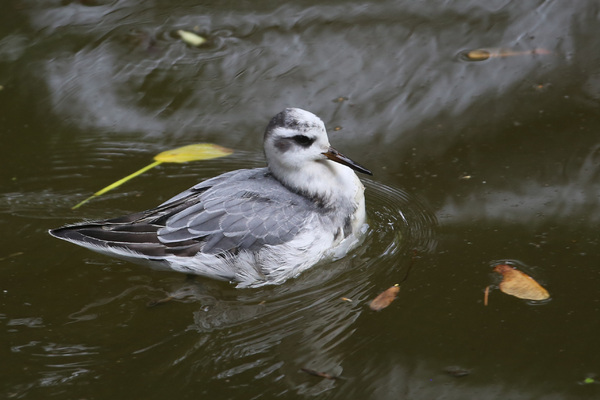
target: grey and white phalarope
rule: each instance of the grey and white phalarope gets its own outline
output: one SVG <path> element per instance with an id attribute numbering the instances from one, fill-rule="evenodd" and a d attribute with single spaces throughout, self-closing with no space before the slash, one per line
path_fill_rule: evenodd
<path id="1" fill-rule="evenodd" d="M 153 209 L 113 219 L 86 222 L 51 230 L 51 235 L 101 253 L 139 263 L 149 264 L 153 267 L 237 282 L 239 288 L 282 283 L 324 259 L 340 258 L 356 245 L 366 229 L 364 187 L 353 170 L 371 175 L 370 171 L 331 148 L 323 122 L 312 113 L 296 108 L 288 108 L 276 115 L 267 126 L 264 136 L 264 150 L 267 162 L 267 168 L 235 170 L 204 181 L 181 193 Z"/>

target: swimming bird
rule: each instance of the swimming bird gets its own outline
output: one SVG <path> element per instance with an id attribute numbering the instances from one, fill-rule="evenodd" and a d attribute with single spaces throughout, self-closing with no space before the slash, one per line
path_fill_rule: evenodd
<path id="1" fill-rule="evenodd" d="M 364 187 L 353 170 L 371 175 L 370 171 L 340 153 L 330 145 L 324 123 L 315 115 L 299 108 L 287 108 L 272 118 L 265 131 L 263 143 L 267 167 L 231 171 L 199 183 L 153 209 L 111 219 L 86 222 L 51 230 L 50 235 L 107 255 L 149 265 L 158 269 L 171 270 L 234 282 L 239 287 L 255 287 L 267 284 L 280 284 L 323 260 L 340 258 L 357 245 L 366 228 Z"/>

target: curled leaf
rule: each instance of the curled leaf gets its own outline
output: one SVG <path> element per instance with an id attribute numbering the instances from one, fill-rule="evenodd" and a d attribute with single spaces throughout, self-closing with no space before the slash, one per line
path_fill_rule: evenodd
<path id="1" fill-rule="evenodd" d="M 375 311 L 379 311 L 389 306 L 395 299 L 400 289 L 399 285 L 395 283 L 395 285 L 389 288 L 380 294 L 374 299 L 373 299 L 369 305 L 370 308 Z"/>
<path id="2" fill-rule="evenodd" d="M 183 30 L 178 30 L 177 33 L 181 38 L 183 41 L 190 45 L 195 46 L 199 46 L 203 44 L 207 41 L 204 37 L 200 36 L 195 33 Z"/>
<path id="3" fill-rule="evenodd" d="M 522 299 L 533 300 L 547 300 L 550 296 L 548 291 L 528 275 L 516 269 L 509 265 L 501 264 L 496 266 L 493 270 L 503 276 L 503 279 L 499 286 L 500 290 L 505 293 Z"/>

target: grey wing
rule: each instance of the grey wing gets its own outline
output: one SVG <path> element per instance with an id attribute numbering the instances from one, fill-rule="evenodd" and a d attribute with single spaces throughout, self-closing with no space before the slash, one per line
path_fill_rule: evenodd
<path id="1" fill-rule="evenodd" d="M 185 246 L 193 242 L 202 243 L 199 250 L 203 253 L 214 254 L 244 250 L 257 250 L 266 245 L 278 245 L 292 240 L 315 212 L 315 205 L 303 197 L 289 191 L 272 178 L 263 176 L 255 180 L 229 180 L 214 186 L 200 194 L 196 203 L 171 216 L 165 223 L 165 227 L 158 230 L 158 239 L 168 246 Z"/>
<path id="2" fill-rule="evenodd" d="M 242 169 L 228 172 L 201 182 L 186 190 L 176 195 L 158 206 L 157 208 L 172 206 L 182 201 L 185 201 L 191 197 L 196 196 L 197 194 L 228 181 L 229 180 L 238 180 L 245 177 L 254 175 L 259 170 L 264 170 L 262 169 Z"/>

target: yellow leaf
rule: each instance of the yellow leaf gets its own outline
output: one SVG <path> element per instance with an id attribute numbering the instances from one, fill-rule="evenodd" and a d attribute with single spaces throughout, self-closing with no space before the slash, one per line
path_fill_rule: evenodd
<path id="1" fill-rule="evenodd" d="M 177 32 L 183 41 L 190 45 L 195 46 L 199 46 L 203 44 L 207 41 L 204 37 L 200 36 L 195 33 L 183 30 L 178 30 Z"/>
<path id="2" fill-rule="evenodd" d="M 161 162 L 157 161 L 119 180 L 113 183 L 98 191 L 89 197 L 72 207 L 73 210 L 78 208 L 93 198 L 101 195 L 117 187 L 135 177 L 156 166 L 161 164 Z"/>
<path id="3" fill-rule="evenodd" d="M 192 161 L 213 159 L 229 155 L 233 153 L 233 150 L 213 144 L 205 143 L 200 144 L 194 144 L 170 150 L 165 151 L 155 156 L 154 160 L 161 162 L 169 162 L 182 163 Z"/>
<path id="4" fill-rule="evenodd" d="M 91 196 L 71 208 L 76 209 L 95 197 L 99 196 L 119 186 L 133 178 L 164 162 L 184 163 L 189 161 L 206 160 L 226 156 L 232 154 L 233 150 L 217 145 L 206 143 L 194 144 L 162 152 L 154 157 L 155 162 L 119 180 L 95 193 Z"/>
<path id="5" fill-rule="evenodd" d="M 486 50 L 482 49 L 475 49 L 477 50 L 472 50 L 466 53 L 466 55 L 469 60 L 476 61 L 481 61 L 490 58 L 490 52 Z"/>
<path id="6" fill-rule="evenodd" d="M 495 266 L 494 271 L 502 275 L 503 279 L 499 286 L 500 290 L 505 293 L 522 299 L 533 300 L 547 300 L 550 296 L 548 291 L 528 275 L 516 269 L 509 265 L 503 264 Z"/>
<path id="7" fill-rule="evenodd" d="M 510 49 L 498 48 L 488 48 L 486 49 L 479 49 L 471 50 L 465 53 L 466 58 L 471 61 L 481 61 L 486 60 L 490 58 L 499 58 L 516 56 L 525 55 L 545 55 L 552 54 L 551 52 L 545 49 L 537 49 L 521 51 L 515 51 Z"/>

